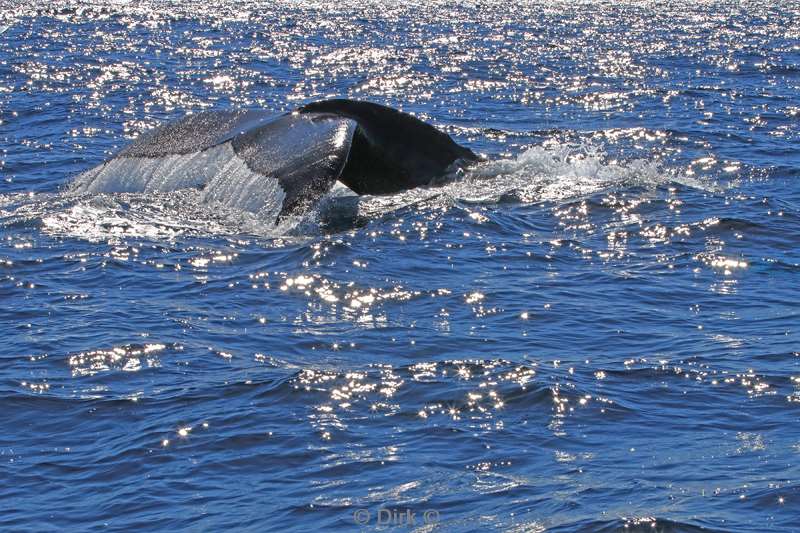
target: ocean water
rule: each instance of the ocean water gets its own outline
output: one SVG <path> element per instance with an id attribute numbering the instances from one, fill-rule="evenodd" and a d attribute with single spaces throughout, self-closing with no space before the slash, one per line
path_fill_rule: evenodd
<path id="1" fill-rule="evenodd" d="M 794 531 L 800 529 L 800 10 L 798 2 L 336 2 L 147 2 L 37 3 L 0 1 L 0 480 L 0 529 L 7 531 L 171 530 L 192 531 Z M 154 194 L 72 195 L 66 189 L 74 176 L 106 159 L 143 131 L 169 119 L 208 108 L 260 108 L 282 112 L 327 96 L 357 98 L 394 106 L 427 120 L 488 159 L 445 184 L 386 197 L 355 197 L 338 188 L 304 219 L 275 228 L 243 212 L 200 203 L 196 190 Z"/>

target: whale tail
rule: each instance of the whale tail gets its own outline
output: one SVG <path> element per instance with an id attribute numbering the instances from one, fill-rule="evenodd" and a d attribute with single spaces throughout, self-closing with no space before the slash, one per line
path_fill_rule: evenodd
<path id="1" fill-rule="evenodd" d="M 410 115 L 382 105 L 353 100 L 327 100 L 306 105 L 294 112 L 276 117 L 260 111 L 209 111 L 187 116 L 144 134 L 110 160 L 78 176 L 73 186 L 74 191 L 99 193 L 168 191 L 191 187 L 201 188 L 204 200 L 252 212 L 264 219 L 278 220 L 287 216 L 300 214 L 312 207 L 339 180 L 358 194 L 389 194 L 429 184 L 455 164 L 476 161 L 477 157 L 472 151 L 455 143 L 448 135 Z"/>

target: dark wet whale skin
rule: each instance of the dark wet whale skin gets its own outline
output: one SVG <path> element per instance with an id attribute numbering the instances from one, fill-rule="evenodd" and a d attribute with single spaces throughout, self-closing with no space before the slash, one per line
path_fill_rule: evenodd
<path id="1" fill-rule="evenodd" d="M 302 113 L 329 113 L 354 120 L 358 125 L 354 134 L 347 163 L 340 176 L 340 181 L 359 194 L 390 194 L 417 187 L 428 185 L 435 179 L 445 174 L 454 163 L 478 161 L 478 156 L 471 150 L 456 143 L 445 133 L 411 115 L 389 107 L 369 102 L 343 99 L 334 99 L 307 104 L 298 110 Z"/>

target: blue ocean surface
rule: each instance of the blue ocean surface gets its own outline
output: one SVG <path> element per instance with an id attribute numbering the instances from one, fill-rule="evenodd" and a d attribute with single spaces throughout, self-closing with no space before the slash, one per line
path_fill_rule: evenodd
<path id="1" fill-rule="evenodd" d="M 800 2 L 578 1 L 472 2 L 309 1 L 247 2 L 0 2 L 0 531 L 447 531 L 461 532 L 690 531 L 798 531 L 800 523 Z M 308 216 L 280 228 L 242 212 L 199 202 L 197 190 L 152 194 L 69 194 L 69 182 L 157 124 L 205 109 L 264 109 L 280 113 L 332 96 L 395 106 L 433 124 L 487 159 L 447 183 L 388 196 L 353 197 L 338 187 Z"/>

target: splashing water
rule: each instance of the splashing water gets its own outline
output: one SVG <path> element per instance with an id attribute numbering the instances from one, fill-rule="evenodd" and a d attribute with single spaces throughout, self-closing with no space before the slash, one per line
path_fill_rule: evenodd
<path id="1" fill-rule="evenodd" d="M 597 146 L 551 143 L 525 149 L 516 157 L 485 161 L 448 177 L 441 184 L 386 196 L 358 196 L 339 183 L 310 213 L 273 224 L 282 199 L 278 190 L 263 186 L 253 173 L 229 168 L 235 157 L 210 155 L 197 162 L 193 156 L 174 156 L 175 164 L 150 166 L 124 160 L 81 174 L 66 192 L 58 195 L 7 197 L 4 204 L 16 204 L 5 216 L 16 220 L 24 219 L 33 224 L 40 224 L 45 232 L 99 241 L 107 239 L 129 238 L 170 239 L 183 235 L 232 235 L 243 233 L 265 237 L 316 235 L 333 229 L 341 231 L 404 209 L 439 209 L 460 201 L 477 204 L 556 202 L 570 201 L 600 192 L 635 187 L 651 190 L 663 185 L 677 183 L 703 190 L 714 190 L 714 184 L 685 176 L 674 170 L 665 170 L 656 162 L 639 159 L 627 162 L 611 161 Z M 221 160 L 216 179 L 201 191 L 191 189 L 196 165 L 207 166 Z M 142 179 L 148 180 L 147 192 L 94 195 L 89 192 L 102 181 L 107 189 L 113 179 L 121 192 Z M 265 207 L 248 211 L 243 202 Z M 187 187 L 176 192 L 157 192 L 177 187 Z M 138 172 L 143 176 L 129 176 Z"/>

